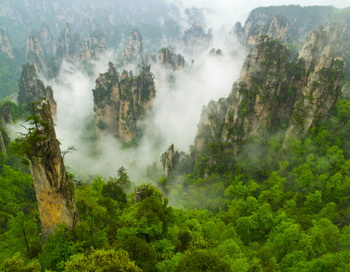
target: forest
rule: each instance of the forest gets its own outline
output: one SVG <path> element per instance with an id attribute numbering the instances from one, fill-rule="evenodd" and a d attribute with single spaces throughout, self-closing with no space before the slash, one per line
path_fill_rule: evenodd
<path id="1" fill-rule="evenodd" d="M 205 149 L 218 161 L 213 169 L 201 169 L 201 162 L 207 158 L 205 152 L 195 164 L 189 155 L 183 159 L 181 167 L 167 178 L 150 176 L 144 178 L 145 183 L 136 187 L 127 174 L 133 169 L 115 168 L 115 176 L 107 179 L 97 176 L 87 180 L 76 180 L 72 172 L 68 175 L 74 183 L 74 191 L 79 219 L 72 230 L 63 225 L 58 227 L 54 234 L 41 247 L 40 224 L 33 182 L 23 158 L 14 152 L 3 153 L 1 157 L 1 212 L 1 238 L 0 249 L 1 271 L 93 271 L 98 266 L 101 271 L 322 271 L 347 271 L 349 267 L 350 251 L 349 201 L 350 179 L 350 141 L 348 137 L 350 130 L 350 100 L 341 98 L 330 116 L 314 127 L 304 139 L 292 138 L 287 148 L 281 150 L 279 135 L 270 135 L 267 146 L 256 139 L 249 139 L 245 144 L 244 152 L 232 160 L 223 143 L 212 143 Z M 207 172 L 204 178 L 196 173 Z M 11 143 L 9 148 L 16 148 L 15 143 Z"/>
<path id="2" fill-rule="evenodd" d="M 11 58 L 0 50 L 0 181 L 0 272 L 109 272 L 198 272 L 202 271 L 283 272 L 350 272 L 350 56 L 349 52 L 350 28 L 349 9 L 338 11 L 333 7 L 313 7 L 287 6 L 258 8 L 251 12 L 244 27 L 237 23 L 229 33 L 235 42 L 223 45 L 223 50 L 214 48 L 215 33 L 203 23 L 206 10 L 188 9 L 182 14 L 172 6 L 159 1 L 159 10 L 147 5 L 141 7 L 149 15 L 144 23 L 135 23 L 132 16 L 123 18 L 129 23 L 116 25 L 114 30 L 104 19 L 103 12 L 108 5 L 86 7 L 85 13 L 99 11 L 96 16 L 100 25 L 110 36 L 106 40 L 102 30 L 83 43 L 67 23 L 58 35 L 59 16 L 50 18 L 50 25 L 60 38 L 45 49 L 43 36 L 35 29 L 27 39 L 27 58 L 18 47 Z M 174 123 L 170 113 L 173 105 L 188 106 L 186 99 L 200 105 L 199 96 L 207 97 L 203 86 L 211 82 L 218 93 L 227 76 L 231 90 L 227 89 L 224 97 L 205 102 L 199 122 L 191 133 Z M 182 26 L 175 20 L 157 22 L 157 16 L 164 11 L 187 16 L 190 25 L 181 41 L 187 47 L 164 47 L 152 55 L 147 49 L 157 46 L 152 39 L 157 40 L 167 28 L 167 36 L 179 35 Z M 61 112 L 68 109 L 60 101 L 79 100 L 90 99 L 89 104 L 72 104 L 78 111 L 90 107 L 87 115 L 72 121 L 67 130 L 81 130 L 77 142 L 78 148 L 66 145 Z M 176 130 L 184 137 L 192 137 L 188 152 L 178 150 L 156 125 L 163 113 L 169 134 Z M 77 95 L 72 91 L 68 100 L 62 100 L 62 88 L 71 91 L 71 82 L 87 82 L 83 87 L 89 92 Z M 96 28 L 96 21 L 86 21 L 83 12 L 76 23 L 78 31 Z M 23 13 L 34 14 L 35 27 L 41 23 L 35 14 L 51 7 L 41 6 L 37 0 L 38 9 L 27 8 Z M 91 173 L 91 167 L 108 162 L 113 164 L 106 173 Z M 173 95 L 182 89 L 196 94 L 177 101 Z M 124 47 L 108 51 L 106 44 L 122 40 Z M 12 24 L 21 34 L 15 39 L 22 40 L 26 35 L 25 26 Z M 99 152 L 97 146 L 103 141 L 113 156 Z M 77 153 L 81 163 L 71 167 L 69 158 Z M 239 69 L 226 71 L 226 58 Z M 124 32 L 134 29 L 134 25 L 142 26 L 124 38 Z M 101 66 L 98 61 L 101 56 L 111 58 Z M 202 77 L 212 79 L 196 86 L 192 81 L 202 81 Z M 87 153 L 81 152 L 79 142 L 86 143 Z M 132 14 L 132 4 L 120 7 Z M 139 157 L 146 157 L 146 169 L 140 170 L 143 166 Z M 188 115 L 181 122 L 192 121 L 192 116 L 183 108 Z M 184 49 L 186 59 L 174 51 Z M 153 38 L 142 40 L 141 32 Z M 139 17 L 140 10 L 135 11 L 135 18 Z M 65 68 L 73 78 L 66 77 Z M 308 22 L 307 27 L 298 21 Z M 157 154 L 156 162 L 151 160 Z"/>

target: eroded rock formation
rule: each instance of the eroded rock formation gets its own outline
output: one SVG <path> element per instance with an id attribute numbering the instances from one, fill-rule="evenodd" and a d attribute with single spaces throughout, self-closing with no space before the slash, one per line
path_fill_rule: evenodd
<path id="1" fill-rule="evenodd" d="M 162 164 L 163 168 L 163 176 L 167 178 L 176 167 L 179 164 L 180 156 L 179 152 L 175 150 L 175 148 L 173 144 L 168 148 L 168 150 L 162 154 L 161 159 Z"/>
<path id="2" fill-rule="evenodd" d="M 202 26 L 194 25 L 192 27 L 184 32 L 183 39 L 184 44 L 187 49 L 191 52 L 196 52 L 201 51 L 207 49 L 210 45 L 212 41 L 213 37 L 212 29 L 209 29 L 206 33 Z"/>
<path id="3" fill-rule="evenodd" d="M 56 52 L 56 45 L 50 29 L 47 24 L 43 24 L 40 30 L 40 34 L 39 39 L 40 39 L 41 47 L 43 51 L 45 58 L 47 59 L 53 56 L 55 56 Z"/>
<path id="4" fill-rule="evenodd" d="M 166 48 L 162 48 L 159 52 L 159 62 L 169 68 L 175 71 L 175 70 L 179 70 L 185 67 L 186 62 L 185 61 L 184 57 L 179 54 L 174 53 L 172 49 L 168 47 Z"/>
<path id="5" fill-rule="evenodd" d="M 29 36 L 26 41 L 26 49 L 28 60 L 34 64 L 36 68 L 36 70 L 42 72 L 46 72 L 47 68 L 45 63 L 43 51 L 41 47 L 39 38 L 35 36 Z"/>
<path id="6" fill-rule="evenodd" d="M 61 32 L 58 40 L 57 47 L 57 57 L 61 59 L 74 59 L 75 55 L 79 52 L 80 46 L 80 39 L 79 34 L 75 33 L 72 29 L 68 23 L 66 23 L 64 28 Z"/>
<path id="7" fill-rule="evenodd" d="M 242 143 L 248 139 L 253 137 L 265 140 L 274 133 L 282 133 L 284 137 L 284 145 L 291 136 L 303 137 L 317 121 L 326 116 L 335 104 L 342 88 L 344 73 L 344 61 L 339 57 L 336 43 L 340 44 L 346 27 L 340 24 L 332 25 L 318 29 L 308 38 L 298 59 L 294 59 L 287 48 L 280 42 L 265 36 L 261 36 L 258 45 L 253 48 L 246 61 L 242 70 L 240 78 L 234 85 L 229 97 L 218 102 L 211 102 L 203 113 L 195 143 L 195 147 L 199 150 L 209 143 L 218 142 L 229 143 L 235 155 Z"/>
<path id="8" fill-rule="evenodd" d="M 51 111 L 50 101 L 46 99 L 36 106 L 35 111 L 37 111 L 38 119 L 33 120 L 33 127 L 23 139 L 19 140 L 25 143 L 23 148 L 29 162 L 30 170 L 34 183 L 39 210 L 39 214 L 41 223 L 41 230 L 43 243 L 47 237 L 53 233 L 58 224 L 63 224 L 72 229 L 73 227 L 76 215 L 76 210 L 74 198 L 73 184 L 68 178 L 61 153 L 60 144 L 56 136 Z"/>
<path id="9" fill-rule="evenodd" d="M 135 140 L 141 136 L 142 130 L 137 126 L 137 122 L 142 119 L 151 106 L 151 101 L 155 96 L 155 89 L 153 75 L 150 70 L 150 66 L 144 66 L 137 77 L 130 73 L 123 71 L 121 77 L 113 64 L 109 62 L 109 68 L 107 73 L 101 74 L 96 81 L 96 89 L 93 90 L 96 131 L 98 137 L 105 133 L 115 136 L 125 143 L 129 143 Z"/>
<path id="10" fill-rule="evenodd" d="M 36 68 L 33 63 L 28 63 L 22 66 L 22 71 L 21 76 L 19 82 L 19 90 L 17 99 L 19 104 L 30 105 L 31 103 L 40 101 L 46 98 L 50 101 L 51 110 L 53 115 L 56 115 L 57 107 L 56 103 L 53 96 L 53 89 L 49 86 L 45 87 L 44 83 L 40 80 L 39 80 Z"/>
<path id="11" fill-rule="evenodd" d="M 96 31 L 94 31 L 91 35 L 89 40 L 85 41 L 79 51 L 75 58 L 79 60 L 85 60 L 96 59 L 107 50 L 107 44 L 106 39 L 102 32 Z"/>
<path id="12" fill-rule="evenodd" d="M 6 54 L 8 58 L 14 58 L 13 46 L 8 35 L 7 28 L 1 25 L 0 26 L 0 51 L 5 54 Z"/>
<path id="13" fill-rule="evenodd" d="M 239 22 L 235 26 L 234 31 L 237 35 L 243 44 L 254 45 L 258 44 L 258 39 L 260 35 L 267 35 L 272 38 L 285 42 L 293 43 L 301 45 L 304 43 L 307 36 L 318 27 L 326 23 L 327 20 L 334 11 L 334 7 L 324 7 L 318 6 L 308 7 L 304 7 L 293 5 L 288 6 L 262 7 L 253 10 L 243 26 Z"/>
<path id="14" fill-rule="evenodd" d="M 142 62 L 143 56 L 143 46 L 142 37 L 138 29 L 135 29 L 129 36 L 127 39 L 126 44 L 122 52 L 121 58 L 122 57 L 124 63 L 141 62 Z"/>

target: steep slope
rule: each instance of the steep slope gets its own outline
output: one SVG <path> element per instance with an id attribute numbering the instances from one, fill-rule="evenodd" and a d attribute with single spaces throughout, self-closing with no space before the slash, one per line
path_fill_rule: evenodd
<path id="1" fill-rule="evenodd" d="M 72 229 L 75 221 L 76 211 L 73 188 L 73 183 L 69 181 L 59 146 L 60 144 L 56 136 L 52 116 L 50 103 L 48 99 L 38 104 L 34 110 L 38 113 L 38 117 L 32 120 L 33 126 L 23 138 L 17 139 L 17 144 L 19 144 L 21 150 L 26 155 L 29 162 L 30 171 L 33 178 L 36 195 L 38 203 L 41 226 L 42 240 L 44 243 L 49 235 L 53 234 L 58 224 L 63 224 Z"/>
<path id="2" fill-rule="evenodd" d="M 0 25 L 0 52 L 1 52 L 7 55 L 8 58 L 14 58 L 13 46 L 10 40 L 6 27 Z"/>
<path id="3" fill-rule="evenodd" d="M 74 57 L 77 53 L 79 51 L 80 45 L 80 39 L 79 34 L 74 31 L 73 30 L 68 23 L 66 23 L 64 28 L 61 32 L 58 40 L 57 47 L 57 57 L 61 59 L 74 59 Z"/>
<path id="4" fill-rule="evenodd" d="M 28 60 L 34 64 L 37 71 L 44 72 L 48 71 L 47 70 L 46 64 L 45 62 L 44 55 L 43 51 L 41 47 L 39 38 L 35 36 L 29 36 L 26 41 L 26 48 L 27 56 Z"/>
<path id="5" fill-rule="evenodd" d="M 282 41 L 301 45 L 304 43 L 307 36 L 318 27 L 326 23 L 327 20 L 336 9 L 330 6 L 326 7 L 316 6 L 308 7 L 304 7 L 293 5 L 288 6 L 281 6 L 261 7 L 255 9 L 251 12 L 243 27 L 240 23 L 236 24 L 234 29 L 243 44 L 254 45 L 258 43 L 258 37 L 261 35 L 267 35 L 272 38 L 281 40 Z"/>
<path id="6" fill-rule="evenodd" d="M 259 37 L 259 44 L 255 46 L 249 55 L 242 70 L 240 78 L 234 85 L 229 97 L 218 102 L 211 102 L 208 107 L 204 110 L 195 141 L 195 149 L 200 153 L 209 143 L 227 143 L 235 156 L 239 152 L 242 145 L 245 141 L 253 137 L 265 141 L 272 135 L 276 133 L 282 133 L 284 146 L 292 136 L 303 137 L 318 120 L 325 117 L 336 102 L 340 94 L 344 77 L 344 62 L 339 55 L 339 48 L 343 35 L 347 30 L 347 26 L 338 23 L 328 25 L 315 31 L 307 40 L 298 59 L 293 58 L 286 47 L 278 41 L 265 36 Z"/>
<path id="7" fill-rule="evenodd" d="M 52 35 L 56 38 L 59 34 L 63 25 L 68 22 L 82 37 L 86 37 L 95 30 L 97 26 L 105 32 L 108 39 L 108 44 L 112 45 L 120 42 L 122 35 L 126 35 L 135 27 L 140 26 L 144 29 L 152 29 L 156 31 L 150 31 L 147 38 L 151 39 L 155 42 L 158 36 L 153 33 L 167 32 L 166 35 L 171 35 L 170 31 L 178 26 L 172 16 L 164 16 L 164 14 L 175 14 L 179 11 L 173 5 L 162 0 L 145 1 L 135 0 L 126 1 L 120 0 L 103 0 L 96 2 L 95 0 L 55 1 L 38 0 L 33 3 L 33 1 L 21 0 L 16 1 L 8 0 L 4 0 L 0 2 L 0 23 L 7 27 L 14 44 L 19 47 L 23 46 L 28 33 L 28 26 L 39 26 L 45 23 L 50 27 Z"/>
<path id="8" fill-rule="evenodd" d="M 118 137 L 122 142 L 129 143 L 135 141 L 143 133 L 137 126 L 137 122 L 144 117 L 145 112 L 151 107 L 151 102 L 155 95 L 155 88 L 153 76 L 149 66 L 144 66 L 137 77 L 130 73 L 123 71 L 121 77 L 112 63 L 109 63 L 109 68 L 107 73 L 101 74 L 96 81 L 96 89 L 93 90 L 94 100 L 94 106 L 96 126 L 96 132 L 98 137 L 105 133 Z"/>
<path id="9" fill-rule="evenodd" d="M 142 37 L 138 29 L 135 29 L 128 37 L 124 48 L 122 52 L 121 57 L 123 61 L 125 64 L 130 63 L 138 63 L 142 62 L 143 58 L 143 46 Z"/>
<path id="10" fill-rule="evenodd" d="M 202 26 L 199 26 L 195 24 L 190 28 L 185 31 L 182 39 L 187 50 L 192 53 L 204 50 L 208 48 L 211 45 L 213 37 L 213 33 L 212 29 L 209 29 L 206 33 Z"/>
<path id="11" fill-rule="evenodd" d="M 96 59 L 102 55 L 107 49 L 107 44 L 106 39 L 103 33 L 99 31 L 95 31 L 91 33 L 89 40 L 85 41 L 82 45 L 79 51 L 75 56 L 75 60 L 76 59 L 80 61 L 83 60 L 89 60 Z"/>
<path id="12" fill-rule="evenodd" d="M 19 82 L 19 90 L 17 99 L 19 104 L 27 105 L 27 106 L 34 102 L 38 102 L 45 98 L 49 99 L 50 103 L 51 110 L 53 115 L 56 115 L 57 109 L 57 105 L 55 100 L 54 100 L 52 88 L 49 86 L 45 87 L 44 83 L 40 80 L 39 80 L 36 68 L 33 63 L 28 63 L 22 66 L 22 71 L 21 76 Z"/>

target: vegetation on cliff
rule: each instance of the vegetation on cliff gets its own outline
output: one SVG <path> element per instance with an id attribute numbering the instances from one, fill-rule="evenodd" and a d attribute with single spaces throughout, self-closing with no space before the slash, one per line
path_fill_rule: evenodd
<path id="1" fill-rule="evenodd" d="M 228 97 L 211 102 L 204 109 L 197 136 L 189 154 L 177 151 L 173 144 L 158 158 L 163 167 L 163 176 L 152 165 L 147 173 L 138 180 L 130 179 L 129 174 L 137 171 L 135 167 L 126 168 L 115 165 L 115 177 L 88 176 L 83 179 L 67 172 L 56 134 L 49 99 L 53 99 L 52 90 L 39 81 L 35 65 L 25 64 L 20 81 L 19 103 L 23 105 L 37 100 L 31 116 L 27 118 L 27 133 L 11 143 L 5 125 L 22 116 L 23 108 L 8 100 L 0 104 L 0 215 L 0 271 L 67 271 L 162 271 L 166 272 L 201 271 L 350 271 L 350 100 L 346 93 L 341 91 L 348 76 L 347 35 L 347 23 L 342 25 L 337 21 L 316 30 L 307 40 L 298 56 L 279 40 L 263 35 L 247 57 L 239 80 L 234 84 Z M 135 142 L 143 132 L 138 123 L 148 111 L 155 96 L 155 80 L 149 65 L 141 66 L 137 75 L 124 70 L 120 75 L 113 64 L 109 62 L 108 72 L 99 75 L 93 93 L 96 131 L 101 134 L 110 133 L 125 143 Z M 212 42 L 212 33 L 194 25 L 186 34 L 185 42 L 190 49 Z M 184 59 L 165 47 L 160 52 L 161 63 L 175 70 L 183 66 Z M 71 35 L 72 40 L 78 37 L 67 28 L 62 32 L 60 54 L 64 57 L 70 56 L 76 44 L 65 44 L 65 37 Z M 140 35 L 135 31 L 136 51 L 131 43 L 124 52 L 126 59 L 134 53 L 141 59 L 142 47 Z M 300 7 L 292 6 L 291 18 L 299 18 Z M 263 7 L 261 14 L 271 19 L 276 15 Z M 284 16 L 278 16 L 281 28 L 290 25 Z M 322 19 L 334 9 L 325 7 Z M 202 43 L 194 45 L 195 37 L 202 38 Z M 98 32 L 94 38 L 104 40 Z M 195 10 L 189 11 L 193 16 L 198 15 Z"/>

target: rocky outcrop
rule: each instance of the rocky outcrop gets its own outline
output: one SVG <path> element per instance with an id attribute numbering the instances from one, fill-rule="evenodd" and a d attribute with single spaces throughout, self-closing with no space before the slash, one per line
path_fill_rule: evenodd
<path id="1" fill-rule="evenodd" d="M 179 152 L 175 150 L 173 143 L 168 149 L 167 151 L 162 154 L 161 159 L 162 164 L 163 168 L 163 176 L 167 178 L 178 165 L 180 160 L 180 156 Z"/>
<path id="2" fill-rule="evenodd" d="M 144 66 L 137 77 L 130 73 L 123 71 L 121 77 L 113 64 L 109 63 L 108 73 L 100 74 L 96 81 L 96 87 L 93 91 L 94 99 L 94 106 L 96 129 L 96 133 L 99 138 L 105 133 L 115 136 L 125 143 L 135 142 L 142 134 L 142 130 L 137 126 L 137 122 L 144 117 L 145 113 L 150 109 L 152 100 L 155 96 L 155 88 L 153 76 L 150 70 L 150 66 Z"/>
<path id="3" fill-rule="evenodd" d="M 342 88 L 345 71 L 345 67 L 343 58 L 344 52 L 348 51 L 350 47 L 348 43 L 350 25 L 343 22 L 334 22 L 318 29 L 310 35 L 301 52 L 300 58 L 304 60 L 307 73 L 304 78 L 304 84 L 300 94 L 297 98 L 292 118 L 289 126 L 287 130 L 285 139 L 287 139 L 292 135 L 305 135 L 309 130 L 319 119 L 327 116 L 329 111 L 335 104 L 341 92 Z M 347 51 L 344 47 L 348 47 Z"/>
<path id="4" fill-rule="evenodd" d="M 54 232 L 58 224 L 65 225 L 72 230 L 76 215 L 76 210 L 74 198 L 73 184 L 68 178 L 61 153 L 60 144 L 56 136 L 51 112 L 51 108 L 49 100 L 44 100 L 38 105 L 35 110 L 38 114 L 38 119 L 33 120 L 33 127 L 24 138 L 18 141 L 23 144 L 23 148 L 29 162 L 30 170 L 33 180 L 38 204 L 41 227 L 42 238 L 43 242 Z"/>
<path id="5" fill-rule="evenodd" d="M 175 71 L 184 68 L 186 64 L 184 57 L 179 54 L 174 53 L 172 49 L 168 47 L 166 48 L 162 48 L 159 52 L 159 62 L 166 67 Z"/>
<path id="6" fill-rule="evenodd" d="M 223 54 L 222 50 L 221 49 L 217 49 L 213 48 L 209 51 L 209 55 L 214 56 L 222 56 Z"/>
<path id="7" fill-rule="evenodd" d="M 57 54 L 56 54 L 59 59 L 74 59 L 75 55 L 79 52 L 80 46 L 80 39 L 79 34 L 78 34 L 73 31 L 68 23 L 66 23 L 64 28 L 61 32 L 58 40 L 57 47 Z"/>
<path id="8" fill-rule="evenodd" d="M 192 27 L 184 32 L 183 39 L 184 44 L 188 51 L 192 52 L 196 52 L 201 51 L 207 49 L 210 45 L 212 41 L 213 37 L 212 29 L 209 29 L 206 33 L 204 30 L 201 26 L 193 25 Z"/>
<path id="9" fill-rule="evenodd" d="M 43 24 L 40 30 L 40 35 L 39 37 L 42 50 L 46 59 L 48 59 L 51 57 L 56 55 L 56 45 L 50 29 L 47 24 Z"/>
<path id="10" fill-rule="evenodd" d="M 102 55 L 107 49 L 107 44 L 106 39 L 102 32 L 96 31 L 94 31 L 91 35 L 89 40 L 83 43 L 83 44 L 79 52 L 75 58 L 79 60 L 85 60 L 96 59 Z"/>
<path id="11" fill-rule="evenodd" d="M 14 117 L 12 115 L 11 108 L 17 106 L 16 104 L 10 101 L 3 101 L 0 105 L 0 152 L 2 153 L 6 153 L 10 142 L 10 139 L 5 129 L 4 125 L 9 124 L 13 124 Z"/>
<path id="12" fill-rule="evenodd" d="M 195 149 L 200 150 L 209 143 L 218 142 L 228 143 L 233 150 L 233 154 L 237 154 L 242 143 L 251 138 L 258 138 L 263 141 L 275 133 L 283 133 L 285 145 L 291 136 L 303 137 L 317 121 L 325 117 L 336 102 L 342 87 L 344 72 L 344 61 L 337 56 L 337 47 L 332 45 L 340 40 L 346 28 L 338 26 L 338 32 L 330 26 L 325 28 L 320 28 L 311 35 L 302 50 L 299 59 L 293 59 L 287 48 L 278 41 L 265 36 L 260 37 L 258 45 L 253 48 L 243 67 L 239 81 L 235 83 L 229 97 L 218 102 L 211 102 L 208 107 L 204 110 L 195 143 Z"/>
<path id="13" fill-rule="evenodd" d="M 143 46 L 142 37 L 138 29 L 135 29 L 129 36 L 127 39 L 126 44 L 122 52 L 121 56 L 124 63 L 131 63 L 135 62 L 137 63 L 142 62 L 143 56 Z"/>
<path id="14" fill-rule="evenodd" d="M 17 112 L 18 110 L 18 105 L 13 102 L 8 100 L 4 100 L 0 105 L 0 123 L 5 124 L 13 124 L 15 119 L 12 112 L 16 110 Z"/>
<path id="15" fill-rule="evenodd" d="M 14 58 L 13 46 L 8 35 L 7 28 L 1 25 L 0 26 L 0 51 L 5 54 L 6 54 L 8 58 Z"/>
<path id="16" fill-rule="evenodd" d="M 41 72 L 45 72 L 47 71 L 46 64 L 45 64 L 43 51 L 40 44 L 39 38 L 35 36 L 29 36 L 26 41 L 26 47 L 27 57 L 29 61 L 35 65 L 36 70 Z"/>
<path id="17" fill-rule="evenodd" d="M 56 45 L 49 28 L 45 23 L 39 32 L 37 31 L 33 31 L 33 34 L 27 37 L 26 42 L 26 53 L 28 60 L 34 64 L 38 72 L 39 72 L 46 76 L 50 76 L 52 72 L 53 59 L 55 58 L 56 52 Z"/>
<path id="18" fill-rule="evenodd" d="M 36 68 L 33 63 L 28 63 L 22 66 L 22 72 L 19 81 L 19 90 L 17 99 L 19 104 L 28 105 L 32 104 L 33 102 L 37 102 L 43 100 L 44 98 L 50 101 L 51 110 L 53 115 L 56 115 L 57 107 L 56 103 L 53 96 L 53 89 L 49 86 L 45 87 L 44 83 L 40 80 L 39 80 Z"/>
<path id="19" fill-rule="evenodd" d="M 292 5 L 288 6 L 277 6 L 257 8 L 253 10 L 243 26 L 239 23 L 235 24 L 234 31 L 243 44 L 254 45 L 258 44 L 258 37 L 262 35 L 267 35 L 273 39 L 277 39 L 283 42 L 287 42 L 297 44 L 301 46 L 304 43 L 307 36 L 318 27 L 326 23 L 327 20 L 336 9 L 332 7 L 323 7 L 319 6 L 305 7 Z"/>
<path id="20" fill-rule="evenodd" d="M 201 150 L 204 146 L 210 142 L 214 142 L 222 138 L 222 133 L 228 108 L 228 100 L 223 98 L 218 101 L 211 101 L 205 108 L 202 113 L 201 118 L 200 124 L 198 127 L 197 135 L 195 139 L 195 145 L 194 145 L 197 150 Z"/>
<path id="21" fill-rule="evenodd" d="M 7 149 L 4 138 L 5 131 L 1 123 L 0 126 L 0 153 L 6 153 L 7 151 Z"/>

